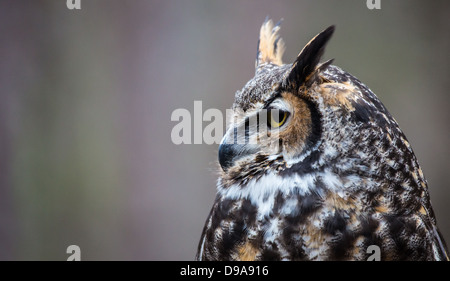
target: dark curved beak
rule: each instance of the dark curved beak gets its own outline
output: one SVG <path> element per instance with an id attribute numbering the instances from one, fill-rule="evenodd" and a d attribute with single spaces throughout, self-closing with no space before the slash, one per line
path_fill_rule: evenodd
<path id="1" fill-rule="evenodd" d="M 229 167 L 233 166 L 234 160 L 235 151 L 234 144 L 227 144 L 223 143 L 219 145 L 218 159 L 220 164 L 222 168 L 225 172 L 227 171 Z"/>
<path id="2" fill-rule="evenodd" d="M 234 166 L 235 161 L 245 156 L 256 153 L 258 150 L 258 146 L 253 144 L 236 144 L 232 143 L 230 144 L 226 142 L 226 137 L 225 137 L 219 147 L 218 158 L 220 165 L 225 173 L 230 167 Z"/>

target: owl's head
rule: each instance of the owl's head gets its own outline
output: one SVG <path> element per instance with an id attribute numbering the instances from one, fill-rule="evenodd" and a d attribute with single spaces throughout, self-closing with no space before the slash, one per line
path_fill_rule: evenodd
<path id="1" fill-rule="evenodd" d="M 222 185 L 243 184 L 256 179 L 270 172 L 284 175 L 323 174 L 326 170 L 328 175 L 338 174 L 344 176 L 341 180 L 345 183 L 347 174 L 349 182 L 355 182 L 353 176 L 372 178 L 378 173 L 389 172 L 393 178 L 400 165 L 415 165 L 415 159 L 409 144 L 395 121 L 375 95 L 354 76 L 331 64 L 332 60 L 320 62 L 326 45 L 335 30 L 334 26 L 330 26 L 310 40 L 291 64 L 283 64 L 282 57 L 285 47 L 279 35 L 280 26 L 267 19 L 261 27 L 257 54 L 255 75 L 240 91 L 236 92 L 233 107 L 233 114 L 219 148 L 219 162 L 221 166 Z M 386 167 L 380 168 L 381 162 Z"/>

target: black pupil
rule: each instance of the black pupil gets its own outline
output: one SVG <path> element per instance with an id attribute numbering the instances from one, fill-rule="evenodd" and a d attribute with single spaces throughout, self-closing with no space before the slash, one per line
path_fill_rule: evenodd
<path id="1" fill-rule="evenodd" d="M 284 117 L 286 113 L 287 112 L 285 112 L 281 110 L 271 109 L 270 111 L 269 109 L 268 117 L 269 117 L 267 121 L 269 127 L 271 126 L 271 122 L 273 122 L 277 124 L 283 121 Z"/>

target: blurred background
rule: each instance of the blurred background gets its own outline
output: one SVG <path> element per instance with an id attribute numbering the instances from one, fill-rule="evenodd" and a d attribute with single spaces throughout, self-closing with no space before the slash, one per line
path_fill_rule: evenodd
<path id="1" fill-rule="evenodd" d="M 335 58 L 335 64 L 355 75 L 376 93 L 399 123 L 413 147 L 428 180 L 431 197 L 440 228 L 446 240 L 450 244 L 450 176 L 450 154 L 448 77 L 450 72 L 450 2 L 413 0 L 391 1 L 381 0 L 381 10 L 368 10 L 366 0 L 324 1 L 185 1 L 81 0 L 81 10 L 68 10 L 65 0 L 1 0 L 0 5 L 0 260 L 67 260 L 66 248 L 73 244 L 81 247 L 81 260 L 193 260 L 202 229 L 215 196 L 217 145 L 172 144 L 171 130 L 178 122 L 171 121 L 171 113 L 178 108 L 185 108 L 193 114 L 194 100 L 202 101 L 203 109 L 216 108 L 223 112 L 232 105 L 235 93 L 253 76 L 259 28 L 267 15 L 276 20 L 284 17 L 281 32 L 287 47 L 283 61 L 291 62 L 306 43 L 320 31 L 332 24 L 338 26 L 323 59 Z"/>

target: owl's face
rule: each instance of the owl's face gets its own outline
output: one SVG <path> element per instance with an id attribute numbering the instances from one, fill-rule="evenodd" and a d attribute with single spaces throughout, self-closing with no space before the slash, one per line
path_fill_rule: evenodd
<path id="1" fill-rule="evenodd" d="M 263 159 L 283 159 L 288 162 L 299 156 L 307 146 L 311 146 L 314 141 L 313 115 L 317 115 L 310 101 L 282 87 L 284 75 L 290 70 L 288 66 L 267 65 L 262 71 L 257 72 L 256 76 L 246 85 L 243 90 L 236 93 L 236 101 L 233 106 L 233 115 L 229 121 L 230 125 L 221 143 L 219 155 L 219 160 L 223 170 L 227 172 L 235 167 L 239 168 L 247 163 L 259 162 Z"/>

